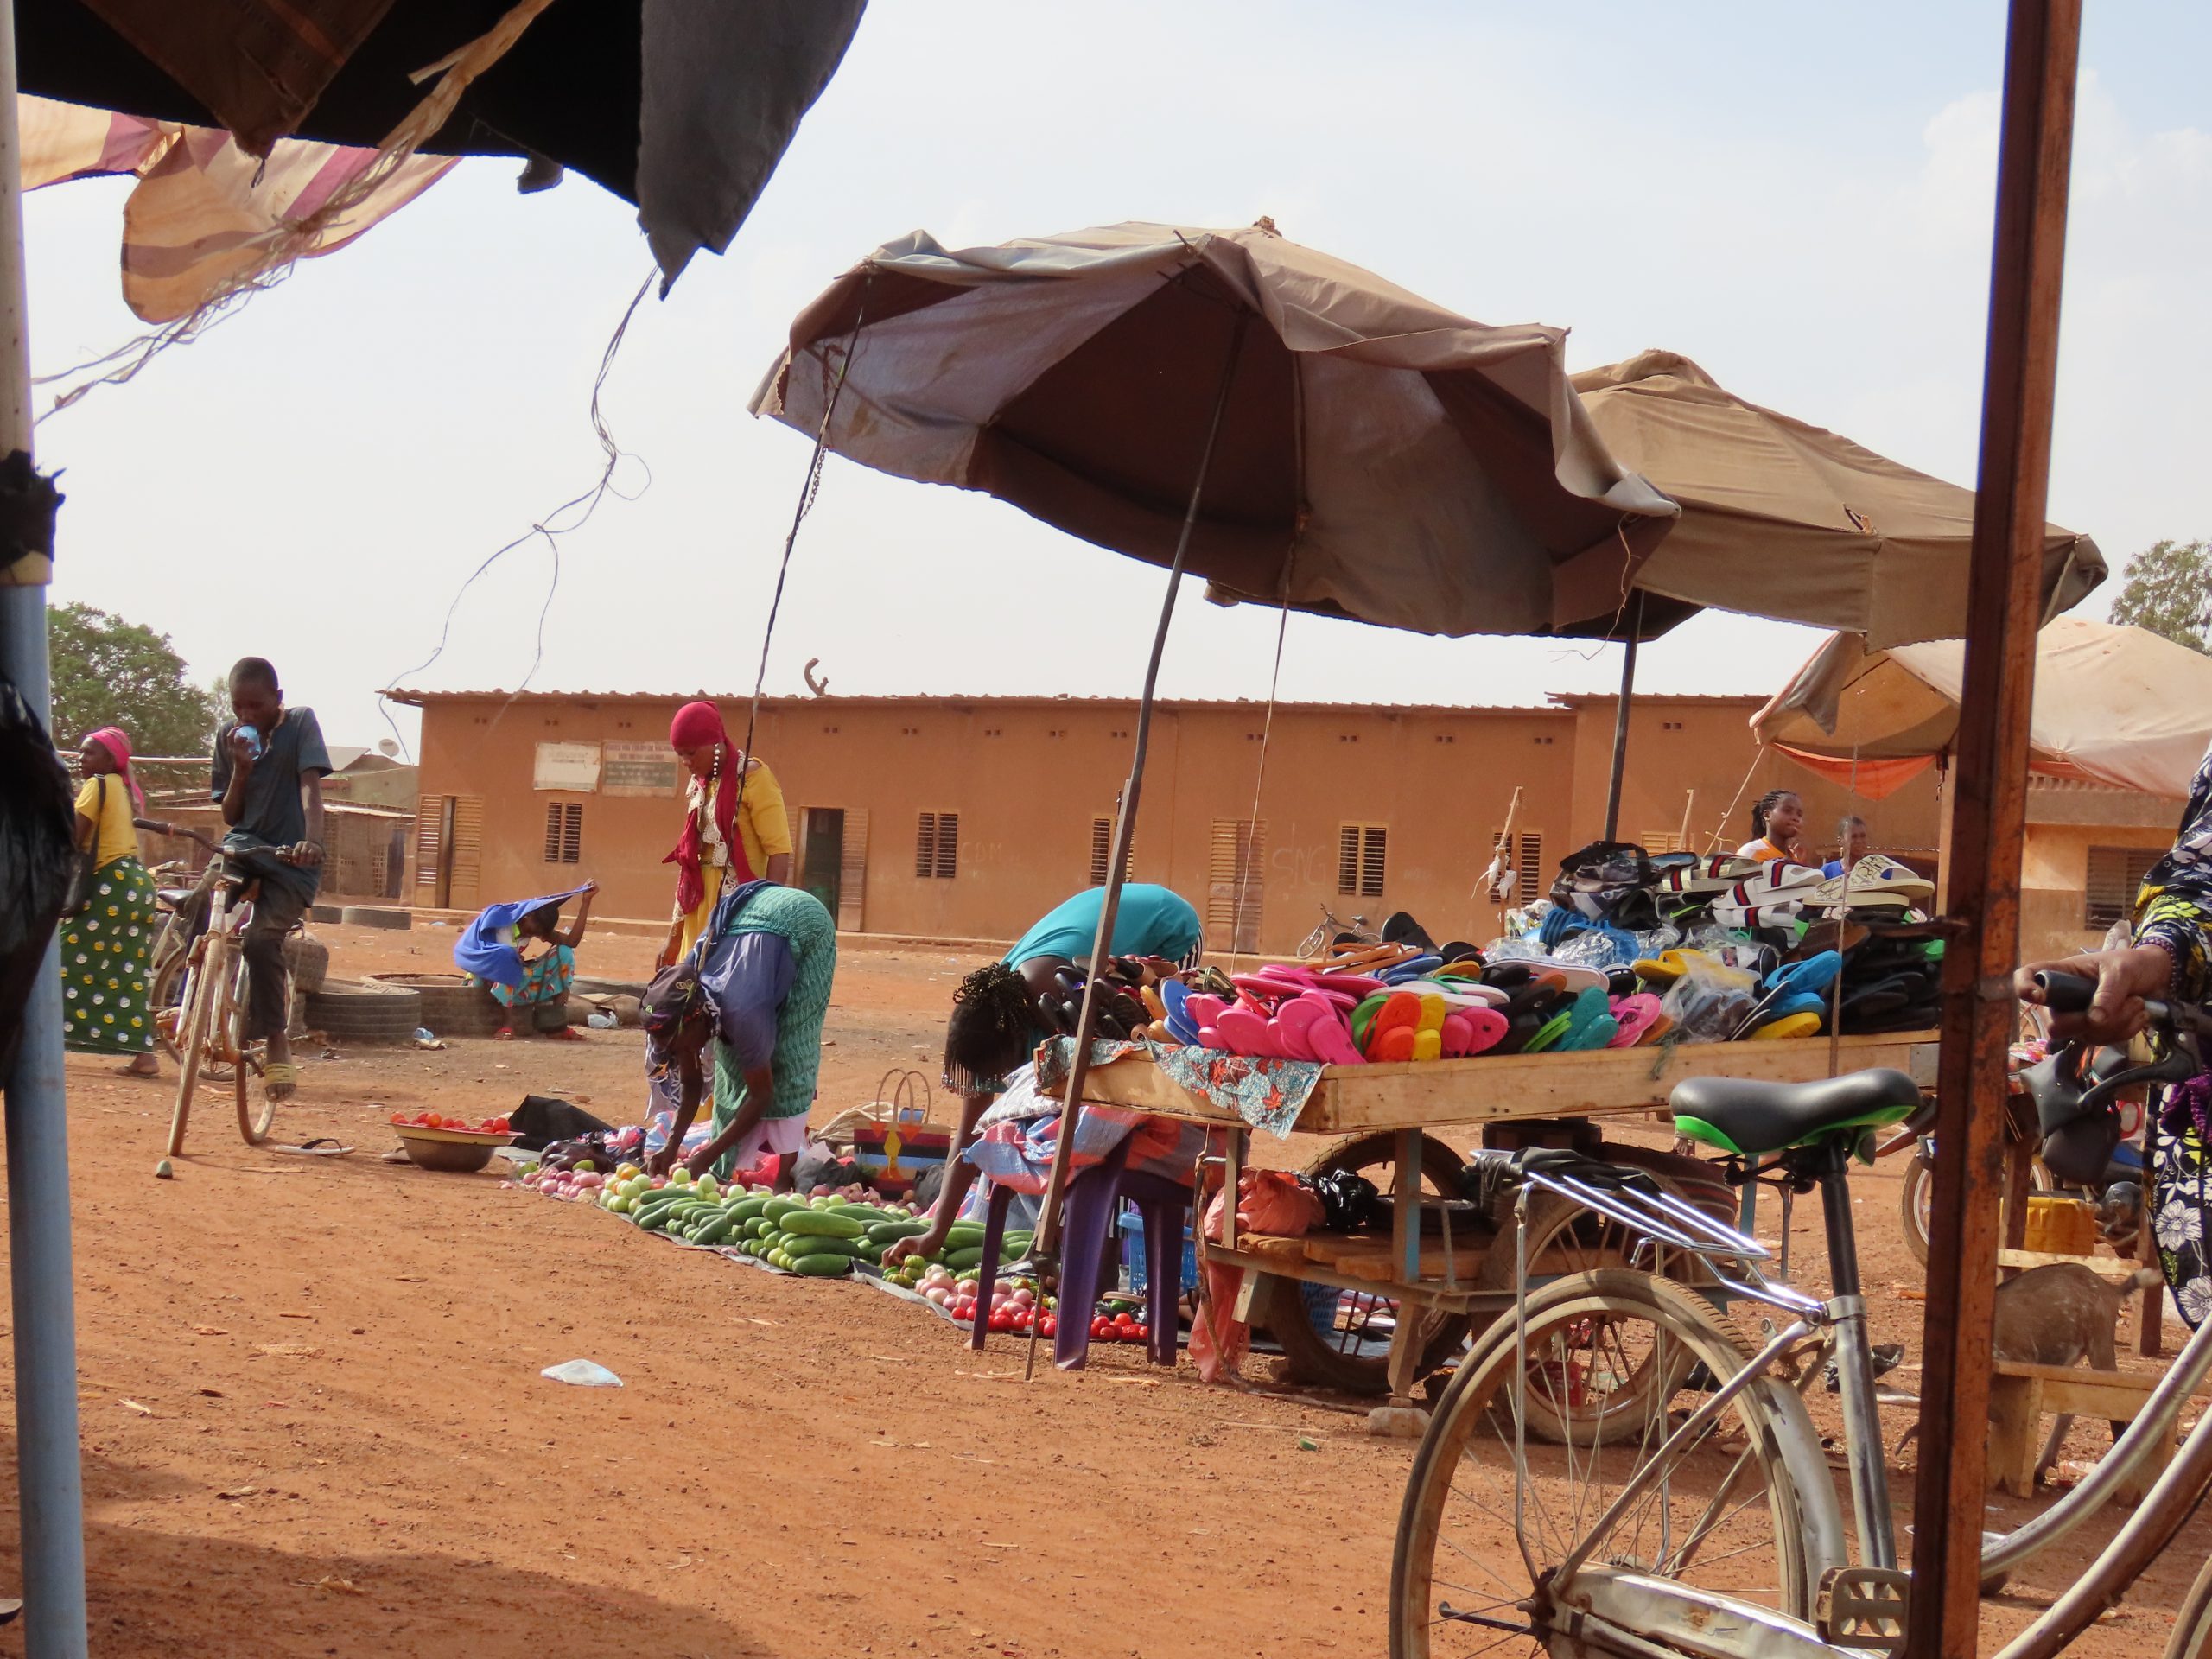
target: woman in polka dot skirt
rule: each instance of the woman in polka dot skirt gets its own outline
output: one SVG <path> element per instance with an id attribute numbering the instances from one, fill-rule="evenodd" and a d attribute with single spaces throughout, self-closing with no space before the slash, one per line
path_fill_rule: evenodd
<path id="1" fill-rule="evenodd" d="M 130 769 L 130 750 L 127 736 L 118 728 L 105 728 L 87 735 L 80 745 L 79 768 L 86 780 L 76 801 L 79 847 L 92 853 L 96 870 L 86 909 L 60 923 L 65 1044 L 68 1049 L 129 1057 L 124 1075 L 158 1076 L 148 988 L 151 951 L 158 931 L 156 891 L 140 859 L 133 820 L 143 800 Z"/>

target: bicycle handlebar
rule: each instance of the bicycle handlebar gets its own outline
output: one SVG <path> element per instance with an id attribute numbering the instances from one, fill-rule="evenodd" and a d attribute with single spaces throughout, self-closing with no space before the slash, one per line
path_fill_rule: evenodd
<path id="1" fill-rule="evenodd" d="M 133 819 L 134 827 L 169 836 L 188 839 L 197 843 L 213 854 L 219 854 L 222 851 L 219 844 L 203 835 L 189 828 L 149 818 L 137 817 Z"/>

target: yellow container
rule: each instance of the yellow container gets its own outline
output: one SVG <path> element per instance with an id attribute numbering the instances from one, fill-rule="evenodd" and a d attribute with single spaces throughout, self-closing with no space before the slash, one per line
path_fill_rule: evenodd
<path id="1" fill-rule="evenodd" d="M 2024 1247 L 2032 1252 L 2085 1256 L 2094 1253 L 2098 1236 L 2094 1210 L 2084 1201 L 2054 1195 L 2040 1194 L 2029 1197 Z"/>

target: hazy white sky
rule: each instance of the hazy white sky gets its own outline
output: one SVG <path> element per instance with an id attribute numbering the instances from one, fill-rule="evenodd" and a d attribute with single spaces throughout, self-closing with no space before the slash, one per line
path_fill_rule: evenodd
<path id="1" fill-rule="evenodd" d="M 1659 346 L 1688 353 L 1731 388 L 1959 482 L 1973 482 L 2004 16 L 1996 0 L 1807 8 L 1689 3 L 1127 3 L 1103 10 L 976 0 L 874 0 L 849 56 L 726 259 L 705 256 L 632 326 L 605 399 L 634 489 L 564 543 L 537 688 L 750 690 L 775 563 L 808 456 L 801 436 L 743 412 L 792 315 L 836 273 L 877 245 L 918 226 L 957 246 L 1135 218 L 1235 226 L 1270 213 L 1286 234 L 1357 262 L 1478 320 L 1567 325 L 1575 369 Z M 608 333 L 650 263 L 629 207 L 582 180 L 523 199 L 509 162 L 480 162 L 125 387 L 104 389 L 41 428 L 41 461 L 67 468 L 56 599 L 83 599 L 169 632 L 200 675 L 247 652 L 270 656 L 336 741 L 385 734 L 373 692 L 429 655 L 466 572 L 596 475 L 588 389 Z M 2091 7 L 2084 51 L 2051 516 L 2097 536 L 2114 566 L 2155 538 L 2209 534 L 2212 195 L 2212 8 L 2141 1 Z M 892 480 L 834 460 L 798 552 L 768 674 L 770 691 L 795 691 L 811 656 L 838 692 L 1134 692 L 1163 578 L 977 496 Z M 1432 640 L 1298 618 L 1289 628 L 1286 696 L 1519 702 L 1616 682 L 1616 655 L 1523 640 Z M 39 192 L 27 204 L 35 365 L 52 372 L 135 334 L 114 277 L 124 184 L 104 180 Z M 469 593 L 426 687 L 515 687 L 528 671 L 552 563 L 541 543 L 513 553 Z M 1709 614 L 1645 652 L 1643 688 L 1770 691 L 1812 646 L 1808 631 Z M 1163 689 L 1190 696 L 1265 694 L 1274 617 L 1205 606 L 1192 585 L 1170 645 Z"/>

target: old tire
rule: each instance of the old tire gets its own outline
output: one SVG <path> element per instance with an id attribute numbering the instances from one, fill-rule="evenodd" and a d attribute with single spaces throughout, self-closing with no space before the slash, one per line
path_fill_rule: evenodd
<path id="1" fill-rule="evenodd" d="M 412 912 L 408 910 L 384 906 L 347 906 L 341 908 L 340 919 L 344 925 L 362 926 L 394 931 L 409 931 L 412 925 Z"/>
<path id="2" fill-rule="evenodd" d="M 307 1024 L 334 1044 L 399 1046 L 412 1042 L 415 1031 L 423 1023 L 421 995 L 414 989 L 358 981 L 329 980 L 321 992 L 307 996 Z"/>
<path id="3" fill-rule="evenodd" d="M 305 934 L 297 934 L 287 939 L 284 947 L 284 959 L 295 994 L 312 994 L 321 991 L 327 979 L 329 959 L 329 950 L 321 941 Z"/>
<path id="4" fill-rule="evenodd" d="M 420 1017 L 416 1022 L 442 1038 L 489 1038 L 509 1021 L 507 1012 L 484 986 L 473 983 L 460 974 L 382 974 L 368 976 L 368 982 L 395 989 L 412 991 L 419 1000 Z"/>

